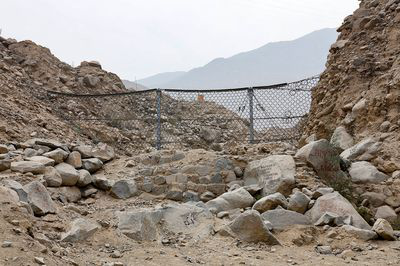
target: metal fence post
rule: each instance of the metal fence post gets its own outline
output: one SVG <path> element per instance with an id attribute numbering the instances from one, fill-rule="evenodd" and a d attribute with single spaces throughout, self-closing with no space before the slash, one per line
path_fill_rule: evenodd
<path id="1" fill-rule="evenodd" d="M 157 116 L 156 135 L 156 148 L 157 150 L 161 150 L 161 90 L 159 89 L 158 88 L 156 92 Z"/>
<path id="2" fill-rule="evenodd" d="M 249 140 L 252 145 L 254 142 L 254 91 L 252 87 L 248 88 L 249 107 Z"/>

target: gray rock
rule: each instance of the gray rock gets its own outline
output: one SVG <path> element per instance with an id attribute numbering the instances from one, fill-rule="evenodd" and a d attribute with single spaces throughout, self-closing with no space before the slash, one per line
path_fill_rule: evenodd
<path id="1" fill-rule="evenodd" d="M 333 147 L 338 148 L 342 151 L 352 147 L 354 144 L 354 140 L 352 136 L 348 133 L 344 127 L 338 127 L 334 132 L 331 138 L 330 142 Z"/>
<path id="2" fill-rule="evenodd" d="M 49 213 L 56 213 L 56 208 L 54 203 L 51 198 L 49 193 L 45 187 L 39 182 L 38 181 L 34 181 L 24 186 L 24 190 L 28 193 L 29 201 L 29 203 L 33 211 L 36 216 L 41 216 L 45 215 Z"/>
<path id="3" fill-rule="evenodd" d="M 371 192 L 366 192 L 361 195 L 361 199 L 363 200 L 367 199 L 370 205 L 374 207 L 378 207 L 383 205 L 385 203 L 386 197 L 385 195 L 381 193 Z"/>
<path id="4" fill-rule="evenodd" d="M 70 230 L 61 236 L 61 241 L 66 242 L 78 242 L 83 241 L 95 234 L 95 232 L 101 228 L 101 226 L 97 223 L 93 221 L 85 219 L 79 218 L 75 220 L 74 220 L 70 226 Z"/>
<path id="5" fill-rule="evenodd" d="M 82 167 L 82 164 L 81 155 L 78 151 L 74 151 L 70 153 L 67 158 L 66 163 L 71 165 L 75 168 L 77 169 Z"/>
<path id="6" fill-rule="evenodd" d="M 111 191 L 111 195 L 119 199 L 127 199 L 134 196 L 137 196 L 139 193 L 138 189 L 134 180 L 119 180 L 112 186 Z"/>
<path id="7" fill-rule="evenodd" d="M 60 148 L 68 152 L 69 150 L 67 146 L 67 145 L 61 143 L 55 140 L 47 139 L 39 139 L 35 138 L 37 139 L 32 139 L 27 142 L 26 145 L 31 147 L 34 145 L 39 145 L 46 146 L 50 148 L 55 149 Z"/>
<path id="8" fill-rule="evenodd" d="M 28 161 L 21 161 L 17 162 L 12 162 L 11 165 L 11 170 L 16 172 L 25 173 L 32 172 L 30 173 L 37 174 L 43 174 L 45 170 L 45 166 L 41 163 Z"/>
<path id="9" fill-rule="evenodd" d="M 342 217 L 350 216 L 353 222 L 353 226 L 358 228 L 370 230 L 370 226 L 368 224 L 358 213 L 354 208 L 351 203 L 337 192 L 327 194 L 318 198 L 315 203 L 313 207 L 305 214 L 310 216 L 312 223 L 316 222 L 327 212 L 332 213 L 338 216 L 344 216 Z"/>
<path id="10" fill-rule="evenodd" d="M 101 160 L 96 158 L 93 158 L 89 159 L 83 159 L 82 162 L 82 166 L 83 168 L 91 173 L 95 173 L 97 171 L 102 168 L 103 164 Z"/>
<path id="11" fill-rule="evenodd" d="M 200 207 L 189 203 L 183 204 L 169 204 L 164 207 L 158 207 L 154 209 L 146 209 L 134 210 L 127 212 L 117 212 L 118 220 L 118 229 L 127 236 L 137 241 L 149 241 L 160 240 L 166 232 L 189 235 L 195 240 L 211 236 L 212 230 L 213 216 L 204 207 Z"/>
<path id="12" fill-rule="evenodd" d="M 373 226 L 372 230 L 378 234 L 378 236 L 386 240 L 393 241 L 391 240 L 396 240 L 393 229 L 389 222 L 384 219 L 377 219 L 377 220 Z"/>
<path id="13" fill-rule="evenodd" d="M 294 225 L 312 225 L 310 219 L 306 216 L 297 212 L 281 209 L 274 209 L 276 210 L 272 210 L 265 212 L 261 215 L 264 221 L 269 221 L 271 224 L 273 229 L 277 229 L 278 230 L 288 228 Z"/>
<path id="14" fill-rule="evenodd" d="M 324 255 L 327 255 L 332 254 L 332 248 L 329 246 L 317 246 L 315 249 L 317 253 Z"/>
<path id="15" fill-rule="evenodd" d="M 299 191 L 297 191 L 289 197 L 289 200 L 287 208 L 290 210 L 303 214 L 307 211 L 309 203 L 311 199 L 306 195 L 303 193 Z"/>
<path id="16" fill-rule="evenodd" d="M 8 159 L 3 159 L 1 160 L 0 161 L 0 172 L 10 169 L 11 165 L 11 161 Z"/>
<path id="17" fill-rule="evenodd" d="M 334 213 L 326 212 L 318 219 L 318 221 L 313 224 L 316 226 L 326 226 L 324 225 L 334 226 L 351 225 L 352 223 L 352 217 L 350 216 L 340 216 Z"/>
<path id="18" fill-rule="evenodd" d="M 359 228 L 349 225 L 343 225 L 341 228 L 345 231 L 350 234 L 354 237 L 358 239 L 366 241 L 376 239 L 378 236 L 374 231 L 370 230 L 359 229 Z"/>
<path id="19" fill-rule="evenodd" d="M 88 186 L 87 186 L 83 188 L 81 188 L 81 196 L 85 198 L 90 197 L 92 195 L 97 193 L 98 191 L 97 189 L 90 185 Z"/>
<path id="20" fill-rule="evenodd" d="M 40 154 L 40 152 L 34 149 L 30 148 L 26 148 L 24 151 L 24 157 L 27 158 L 35 156 L 39 156 Z"/>
<path id="21" fill-rule="evenodd" d="M 4 186 L 13 190 L 18 194 L 19 200 L 19 201 L 28 203 L 29 201 L 28 193 L 26 191 L 21 184 L 16 181 L 12 180 L 4 180 L 1 182 L 5 185 Z"/>
<path id="22" fill-rule="evenodd" d="M 376 155 L 380 149 L 382 144 L 381 142 L 378 142 L 372 138 L 368 138 L 363 140 L 354 146 L 350 148 L 347 149 L 340 154 L 341 157 L 347 160 L 353 160 L 368 161 L 376 157 Z"/>
<path id="23" fill-rule="evenodd" d="M 178 201 L 182 201 L 183 199 L 183 191 L 176 189 L 171 189 L 173 190 L 168 190 L 166 194 L 166 198 L 171 200 Z"/>
<path id="24" fill-rule="evenodd" d="M 7 204 L 12 203 L 17 204 L 19 201 L 19 197 L 17 193 L 13 190 L 7 187 L 1 186 L 0 187 L 0 203 Z"/>
<path id="25" fill-rule="evenodd" d="M 364 184 L 375 183 L 380 183 L 387 180 L 390 177 L 381 172 L 374 166 L 370 163 L 365 161 L 358 161 L 360 162 L 355 162 L 351 164 L 349 171 L 351 178 L 354 183 Z"/>
<path id="26" fill-rule="evenodd" d="M 245 170 L 244 177 L 244 186 L 254 185 L 258 185 L 263 188 L 262 192 L 262 196 L 265 196 L 279 192 L 286 196 L 290 194 L 295 184 L 295 170 L 296 166 L 293 158 L 289 155 L 273 155 L 264 159 L 250 162 Z"/>
<path id="27" fill-rule="evenodd" d="M 54 160 L 44 156 L 34 156 L 26 158 L 27 161 L 37 162 L 43 164 L 45 166 L 54 166 L 55 162 Z"/>
<path id="28" fill-rule="evenodd" d="M 43 177 L 46 182 L 46 186 L 49 187 L 60 187 L 62 184 L 62 179 L 60 174 L 55 168 L 50 166 L 51 167 L 46 167 L 44 175 L 44 177 Z"/>
<path id="29" fill-rule="evenodd" d="M 238 208 L 244 208 L 251 207 L 255 200 L 244 188 L 241 188 L 234 191 L 228 192 L 227 192 L 216 198 L 207 202 L 206 205 L 213 213 L 217 213 L 222 211 L 226 211 Z"/>
<path id="30" fill-rule="evenodd" d="M 207 202 L 216 198 L 216 195 L 213 193 L 209 191 L 207 191 L 203 193 L 200 196 L 200 200 L 204 202 Z"/>
<path id="31" fill-rule="evenodd" d="M 200 198 L 197 192 L 191 191 L 189 190 L 183 193 L 183 200 L 186 202 L 196 202 L 200 201 Z"/>
<path id="32" fill-rule="evenodd" d="M 145 177 L 143 181 L 142 187 L 143 191 L 148 192 L 146 193 L 150 193 L 153 190 L 154 184 L 150 177 Z"/>
<path id="33" fill-rule="evenodd" d="M 340 167 L 340 158 L 336 149 L 330 145 L 328 141 L 322 138 L 321 140 L 313 142 L 304 146 L 296 153 L 296 157 L 312 165 L 318 176 L 322 179 L 328 182 L 335 180 L 345 180 L 347 175 L 343 172 Z"/>
<path id="34" fill-rule="evenodd" d="M 154 179 L 154 184 L 158 185 L 162 185 L 166 183 L 166 180 L 164 176 L 156 176 Z"/>
<path id="35" fill-rule="evenodd" d="M 378 208 L 377 208 L 375 216 L 375 219 L 384 219 L 391 223 L 393 223 L 397 221 L 397 215 L 395 211 L 390 207 L 385 205 Z"/>
<path id="36" fill-rule="evenodd" d="M 43 156 L 53 159 L 56 163 L 60 163 L 64 162 L 64 160 L 68 158 L 69 153 L 62 149 L 59 148 L 57 149 L 43 154 Z"/>
<path id="37" fill-rule="evenodd" d="M 267 211 L 272 210 L 280 206 L 284 208 L 287 208 L 288 203 L 286 199 L 281 193 L 277 192 L 277 193 L 272 194 L 262 198 L 256 202 L 253 206 L 253 209 L 258 211 L 259 213 L 263 213 Z"/>
<path id="38" fill-rule="evenodd" d="M 85 159 L 92 158 L 97 158 L 101 160 L 102 162 L 106 162 L 111 160 L 115 158 L 115 154 L 114 149 L 110 146 L 106 144 L 102 143 L 101 143 L 96 146 L 97 147 L 85 146 L 77 146 L 74 150 L 78 151 L 83 156 L 81 157 Z"/>
<path id="39" fill-rule="evenodd" d="M 50 190 L 59 197 L 60 196 L 64 197 L 68 202 L 72 202 L 74 203 L 78 202 L 81 198 L 81 192 L 79 188 L 75 187 L 59 187 L 61 188 L 53 189 L 48 189 Z"/>
<path id="40" fill-rule="evenodd" d="M 99 175 L 93 176 L 94 180 L 93 181 L 94 186 L 101 190 L 106 191 L 110 190 L 114 184 L 113 181 L 108 179 L 107 177 Z"/>
<path id="41" fill-rule="evenodd" d="M 240 215 L 230 223 L 227 227 L 229 232 L 234 236 L 243 241 L 248 242 L 264 242 L 270 245 L 280 245 L 279 241 L 275 237 L 269 230 L 263 221 L 259 213 L 253 210 L 250 210 L 245 212 Z"/>
<path id="42" fill-rule="evenodd" d="M 62 185 L 67 186 L 75 186 L 79 178 L 79 174 L 76 169 L 72 166 L 68 164 L 64 163 L 59 163 L 55 168 L 59 173 L 62 179 Z"/>
<path id="43" fill-rule="evenodd" d="M 93 178 L 92 175 L 86 170 L 82 169 L 78 171 L 79 175 L 79 178 L 77 182 L 76 186 L 80 187 L 84 187 L 92 183 L 93 182 Z"/>

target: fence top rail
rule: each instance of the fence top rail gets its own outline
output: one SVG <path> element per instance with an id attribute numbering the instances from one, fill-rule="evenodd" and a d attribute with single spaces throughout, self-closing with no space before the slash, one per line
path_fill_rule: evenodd
<path id="1" fill-rule="evenodd" d="M 67 93 L 52 91 L 47 91 L 48 95 L 60 96 L 75 97 L 99 97 L 122 96 L 147 93 L 148 92 L 162 91 L 169 92 L 196 93 L 207 93 L 228 92 L 243 91 L 251 89 L 256 90 L 280 90 L 303 91 L 310 91 L 310 89 L 298 88 L 291 88 L 290 85 L 295 84 L 300 84 L 306 82 L 310 80 L 314 80 L 319 78 L 319 75 L 297 81 L 288 83 L 283 83 L 271 85 L 263 86 L 246 87 L 238 88 L 232 88 L 210 89 L 186 89 L 182 88 L 172 89 L 167 89 L 157 88 L 139 91 L 134 91 L 115 93 L 93 94 L 79 94 Z"/>

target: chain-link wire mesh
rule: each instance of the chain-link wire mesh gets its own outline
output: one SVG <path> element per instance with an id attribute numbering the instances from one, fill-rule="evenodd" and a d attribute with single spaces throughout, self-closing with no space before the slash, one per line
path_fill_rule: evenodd
<path id="1" fill-rule="evenodd" d="M 80 95 L 52 92 L 48 92 L 48 98 L 57 114 L 63 119 L 69 122 L 76 129 L 96 142 L 105 142 L 124 149 L 141 149 L 150 147 L 165 148 L 219 148 L 221 144 L 243 142 L 255 143 L 284 140 L 289 141 L 296 141 L 301 136 L 303 124 L 311 104 L 311 90 L 318 83 L 319 77 L 314 77 L 300 81 L 270 86 L 247 88 L 212 90 L 191 90 L 177 89 L 153 90 L 113 94 L 91 95 Z"/>

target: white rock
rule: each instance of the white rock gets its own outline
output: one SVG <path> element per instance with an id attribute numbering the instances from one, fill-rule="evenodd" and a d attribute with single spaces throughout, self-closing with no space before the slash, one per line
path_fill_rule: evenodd
<path id="1" fill-rule="evenodd" d="M 255 200 L 248 191 L 243 188 L 241 188 L 230 192 L 227 192 L 216 198 L 207 202 L 206 205 L 213 213 L 218 213 L 222 211 L 227 211 L 238 208 L 244 208 L 251 207 Z"/>
<path id="2" fill-rule="evenodd" d="M 60 163 L 62 164 L 58 164 L 55 168 L 59 173 L 61 175 L 62 181 L 62 185 L 67 186 L 75 186 L 79 178 L 79 175 L 77 171 L 74 167 L 70 165 L 65 163 Z"/>
<path id="3" fill-rule="evenodd" d="M 28 161 L 37 162 L 43 164 L 45 166 L 54 166 L 55 162 L 54 160 L 44 156 L 32 156 L 34 157 L 29 157 L 25 159 Z"/>
<path id="4" fill-rule="evenodd" d="M 389 222 L 384 219 L 377 219 L 377 220 L 373 226 L 372 230 L 376 232 L 381 238 L 391 241 L 392 240 L 396 240 L 393 229 Z"/>
<path id="5" fill-rule="evenodd" d="M 352 147 L 347 149 L 340 154 L 340 156 L 344 159 L 349 160 L 368 161 L 376 157 L 376 155 L 380 149 L 382 145 L 382 143 L 377 141 L 372 138 L 367 138 Z"/>
<path id="6" fill-rule="evenodd" d="M 289 200 L 287 208 L 290 210 L 303 214 L 307 211 L 309 203 L 311 199 L 306 195 L 303 193 L 299 191 L 297 191 L 289 197 Z"/>
<path id="7" fill-rule="evenodd" d="M 269 210 L 272 210 L 280 206 L 284 208 L 287 208 L 288 203 L 286 199 L 281 193 L 278 192 L 264 197 L 259 200 L 253 205 L 253 209 L 258 211 L 259 213 L 263 213 Z"/>
<path id="8" fill-rule="evenodd" d="M 11 165 L 11 170 L 17 172 L 26 173 L 30 172 L 34 174 L 43 174 L 45 170 L 45 168 L 44 164 L 38 162 L 26 161 L 21 161 L 17 162 L 12 162 Z"/>
<path id="9" fill-rule="evenodd" d="M 352 147 L 354 144 L 354 140 L 352 136 L 348 133 L 344 127 L 338 127 L 334 132 L 331 138 L 330 142 L 333 147 L 336 147 L 342 149 L 340 150 L 345 150 Z"/>
<path id="10" fill-rule="evenodd" d="M 375 216 L 375 219 L 384 219 L 388 221 L 393 223 L 396 222 L 398 217 L 397 216 L 396 212 L 390 207 L 386 205 L 377 208 Z"/>
<path id="11" fill-rule="evenodd" d="M 362 184 L 375 183 L 380 183 L 387 180 L 390 177 L 381 172 L 374 166 L 370 163 L 365 161 L 359 161 L 361 162 L 356 162 L 352 163 L 350 169 L 349 168 L 349 173 L 353 182 L 356 183 Z"/>
<path id="12" fill-rule="evenodd" d="M 311 219 L 312 223 L 316 222 L 326 213 L 332 213 L 338 216 L 347 217 L 345 216 L 350 216 L 353 222 L 353 226 L 362 229 L 368 229 L 369 231 L 370 227 L 366 221 L 360 216 L 351 203 L 337 192 L 333 192 L 320 197 L 316 201 L 314 205 L 311 210 L 306 213 Z"/>
<path id="13" fill-rule="evenodd" d="M 295 172 L 296 166 L 293 157 L 289 155 L 273 155 L 264 159 L 253 161 L 249 163 L 245 170 L 244 178 L 245 186 L 254 185 L 258 185 L 263 188 L 262 192 L 262 196 L 266 196 L 278 192 L 286 196 L 290 194 L 294 186 L 295 182 Z"/>
<path id="14" fill-rule="evenodd" d="M 29 201 L 29 203 L 33 211 L 36 216 L 41 216 L 45 215 L 49 213 L 56 213 L 56 208 L 54 203 L 50 196 L 49 192 L 47 190 L 41 183 L 37 181 L 34 181 L 24 186 L 25 191 L 28 193 Z"/>
<path id="15" fill-rule="evenodd" d="M 72 222 L 71 227 L 69 231 L 62 235 L 61 240 L 61 241 L 66 242 L 78 242 L 83 241 L 92 236 L 96 231 L 100 229 L 100 225 L 97 223 L 93 221 L 81 218 L 78 218 Z"/>
<path id="16" fill-rule="evenodd" d="M 64 162 L 64 161 L 68 156 L 68 152 L 60 148 L 57 149 L 43 154 L 43 156 L 53 159 L 56 163 L 60 163 Z"/>

